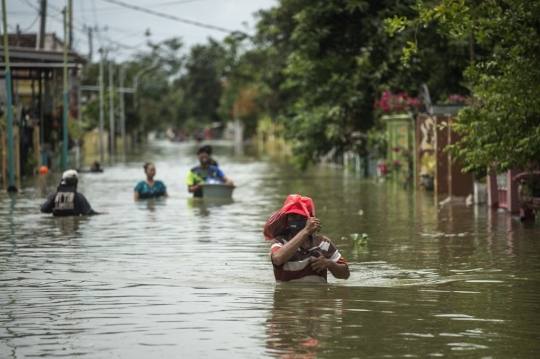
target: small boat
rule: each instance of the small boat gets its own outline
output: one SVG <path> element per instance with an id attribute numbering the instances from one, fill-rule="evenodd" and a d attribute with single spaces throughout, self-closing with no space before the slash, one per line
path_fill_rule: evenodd
<path id="1" fill-rule="evenodd" d="M 236 186 L 231 186 L 224 184 L 210 184 L 206 183 L 202 185 L 203 194 L 203 198 L 232 198 L 232 193 Z"/>

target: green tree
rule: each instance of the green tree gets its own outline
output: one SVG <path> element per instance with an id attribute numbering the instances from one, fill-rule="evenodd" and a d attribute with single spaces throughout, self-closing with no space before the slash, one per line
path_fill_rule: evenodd
<path id="1" fill-rule="evenodd" d="M 191 48 L 186 60 L 183 73 L 173 84 L 174 91 L 180 91 L 183 99 L 175 104 L 175 110 L 178 116 L 176 123 L 179 127 L 188 123 L 190 128 L 194 125 L 199 128 L 203 125 L 219 121 L 221 119 L 218 113 L 218 109 L 223 89 L 223 80 L 226 69 L 226 58 L 227 54 L 222 44 L 210 38 L 207 44 L 201 45 L 196 45 Z"/>
<path id="2" fill-rule="evenodd" d="M 466 61 L 464 44 L 445 41 L 441 36 L 428 32 L 418 33 L 428 44 L 425 51 L 415 54 L 415 60 L 405 66 L 400 60 L 402 47 L 406 44 L 408 35 L 391 37 L 384 30 L 384 20 L 391 14 L 413 14 L 412 1 L 364 1 L 360 0 L 316 1 L 296 1 L 281 1 L 281 7 L 293 3 L 301 8 L 293 16 L 294 26 L 290 39 L 294 47 L 288 58 L 284 74 L 287 78 L 281 87 L 297 94 L 294 103 L 288 107 L 288 112 L 283 118 L 290 139 L 295 139 L 293 150 L 299 165 L 303 167 L 332 150 L 340 152 L 351 150 L 363 154 L 367 144 L 363 136 L 375 123 L 373 104 L 383 90 L 390 89 L 414 94 L 423 82 L 433 88 L 435 96 L 456 92 L 463 92 L 461 71 Z"/>
<path id="3" fill-rule="evenodd" d="M 488 50 L 487 56 L 476 56 L 466 69 L 465 73 L 467 80 L 473 85 L 475 101 L 472 106 L 461 111 L 453 126 L 454 130 L 463 136 L 462 140 L 448 149 L 466 164 L 466 170 L 475 170 L 494 166 L 500 172 L 516 166 L 525 169 L 538 168 L 540 163 L 540 92 L 538 85 L 540 78 L 540 5 L 539 1 L 513 0 L 502 1 L 441 0 L 439 1 L 417 1 L 415 8 L 416 16 L 412 18 L 396 16 L 387 20 L 387 28 L 393 32 L 424 26 L 435 27 L 439 33 L 450 39 L 462 40 L 466 39 Z M 422 49 L 422 42 L 412 42 L 404 48 L 405 60 L 418 49 Z"/>

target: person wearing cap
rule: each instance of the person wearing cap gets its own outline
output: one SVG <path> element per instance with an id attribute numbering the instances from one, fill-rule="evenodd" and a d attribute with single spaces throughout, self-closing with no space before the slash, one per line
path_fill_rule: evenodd
<path id="1" fill-rule="evenodd" d="M 315 208 L 311 198 L 297 195 L 291 195 L 286 200 L 283 208 L 272 216 L 267 223 L 264 232 L 266 239 L 271 239 L 270 257 L 272 262 L 276 281 L 281 282 L 301 281 L 310 282 L 327 282 L 327 270 L 337 279 L 347 279 L 350 275 L 347 261 L 341 255 L 328 237 L 316 234 L 321 230 L 321 221 L 315 217 Z"/>
<path id="2" fill-rule="evenodd" d="M 202 185 L 206 182 L 215 182 L 224 183 L 233 187 L 233 181 L 225 175 L 218 167 L 210 164 L 211 158 L 207 146 L 203 146 L 198 150 L 197 154 L 200 164 L 200 165 L 192 168 L 189 172 L 187 178 L 188 192 L 194 193 L 194 197 L 203 197 Z"/>
<path id="3" fill-rule="evenodd" d="M 73 170 L 68 170 L 63 173 L 62 180 L 56 191 L 48 197 L 45 203 L 41 207 L 41 213 L 51 213 L 55 216 L 69 216 L 92 215 L 103 214 L 93 210 L 84 195 L 77 192 L 78 176 L 77 171 Z"/>

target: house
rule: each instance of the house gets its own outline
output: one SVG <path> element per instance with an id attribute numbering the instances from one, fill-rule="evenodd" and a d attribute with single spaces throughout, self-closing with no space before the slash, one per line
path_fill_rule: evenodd
<path id="1" fill-rule="evenodd" d="M 47 34 L 44 41 L 44 49 L 39 49 L 39 34 L 8 34 L 10 65 L 12 81 L 12 98 L 14 109 L 14 128 L 17 133 L 16 152 L 20 161 L 17 165 L 15 177 L 20 178 L 21 172 L 25 170 L 28 159 L 28 151 L 32 148 L 34 153 L 40 153 L 35 165 L 42 164 L 51 167 L 52 158 L 46 154 L 52 153 L 59 148 L 62 130 L 62 116 L 63 70 L 64 66 L 63 51 L 63 42 L 53 34 Z M 67 58 L 69 98 L 69 118 L 78 118 L 78 89 L 80 81 L 80 70 L 87 60 L 73 50 L 69 50 Z M 6 95 L 4 47 L 0 45 L 0 106 L 4 109 L 6 105 Z M 3 165 L 5 159 L 1 158 L 0 163 L 0 174 L 1 180 L 7 178 L 7 169 Z M 5 156 L 6 150 L 0 156 Z"/>
<path id="2" fill-rule="evenodd" d="M 464 199 L 473 192 L 474 184 L 473 175 L 470 173 L 462 173 L 463 166 L 458 162 L 453 160 L 451 154 L 443 150 L 448 146 L 455 143 L 460 140 L 460 136 L 452 129 L 453 118 L 463 106 L 449 105 L 434 105 L 430 114 L 423 114 L 416 117 L 416 140 L 417 156 L 416 161 L 419 165 L 416 168 L 416 182 L 418 187 L 427 187 L 425 179 L 431 176 L 435 196 L 439 199 L 456 197 Z"/>

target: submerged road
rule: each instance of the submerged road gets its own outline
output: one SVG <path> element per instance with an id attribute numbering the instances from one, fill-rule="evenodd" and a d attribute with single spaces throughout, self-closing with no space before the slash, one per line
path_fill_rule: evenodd
<path id="1" fill-rule="evenodd" d="M 219 165 L 237 186 L 232 201 L 193 200 L 185 183 L 188 169 L 196 164 L 196 144 L 159 142 L 147 144 L 141 151 L 105 165 L 104 174 L 80 174 L 79 189 L 97 211 L 109 211 L 108 215 L 85 218 L 53 218 L 39 213 L 39 207 L 58 184 L 60 174 L 26 180 L 22 193 L 10 197 L 4 190 L 0 194 L 0 358 L 58 357 L 119 358 L 401 358 L 406 357 L 535 358 L 540 350 L 540 225 L 532 223 L 524 224 L 505 214 L 480 206 L 454 205 L 438 209 L 429 193 L 404 191 L 391 183 L 372 183 L 338 169 L 314 168 L 302 174 L 289 165 L 265 157 L 248 148 L 240 157 L 227 142 L 212 142 Z M 267 218 L 277 210 L 290 192 L 312 197 L 323 226 L 321 233 L 331 238 L 350 265 L 351 277 L 346 281 L 331 279 L 328 285 L 275 285 L 262 228 Z M 133 201 L 133 187 L 144 178 L 143 162 L 155 162 L 158 179 L 165 181 L 170 199 Z M 366 247 L 355 248 L 349 234 L 367 233 L 371 239 Z"/>

